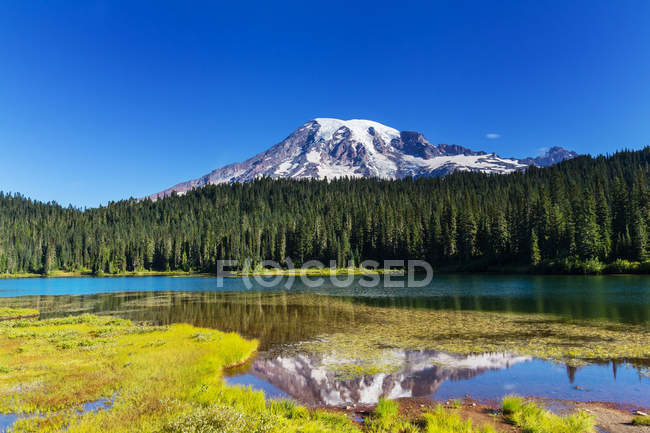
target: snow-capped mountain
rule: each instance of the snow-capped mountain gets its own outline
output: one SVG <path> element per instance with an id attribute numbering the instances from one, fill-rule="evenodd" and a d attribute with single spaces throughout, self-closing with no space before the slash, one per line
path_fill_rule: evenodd
<path id="1" fill-rule="evenodd" d="M 388 350 L 387 356 L 395 363 L 396 369 L 391 372 L 370 374 L 353 378 L 341 378 L 328 366 L 332 363 L 349 364 L 349 359 L 326 360 L 317 355 L 298 354 L 291 356 L 259 356 L 253 360 L 248 373 L 268 383 L 304 404 L 312 406 L 339 406 L 356 403 L 365 404 L 375 404 L 382 397 L 392 399 L 407 397 L 433 396 L 444 381 L 456 381 L 476 377 L 488 371 L 510 368 L 514 364 L 531 361 L 531 357 L 500 353 L 493 353 L 464 356 L 426 350 L 416 351 Z"/>
<path id="2" fill-rule="evenodd" d="M 374 121 L 356 119 L 347 121 L 329 118 L 317 118 L 306 123 L 281 142 L 243 162 L 230 164 L 197 179 L 179 184 L 149 197 L 155 199 L 169 195 L 173 191 L 180 193 L 209 184 L 244 182 L 263 176 L 275 178 L 297 178 L 374 177 L 386 179 L 427 176 L 442 176 L 457 170 L 476 171 L 501 174 L 523 169 L 531 165 L 546 166 L 578 155 L 574 152 L 567 151 L 560 147 L 553 147 L 544 155 L 535 158 L 517 159 L 500 157 L 493 153 L 476 152 L 462 146 L 441 144 L 433 146 L 421 133 L 397 130 Z"/>

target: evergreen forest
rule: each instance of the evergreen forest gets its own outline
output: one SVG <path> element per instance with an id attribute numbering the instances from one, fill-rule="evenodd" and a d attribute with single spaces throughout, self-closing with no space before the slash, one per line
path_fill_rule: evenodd
<path id="1" fill-rule="evenodd" d="M 217 260 L 235 260 L 255 266 L 265 259 L 283 262 L 289 257 L 297 267 L 314 258 L 327 264 L 334 259 L 338 266 L 358 266 L 362 261 L 425 259 L 437 270 L 494 271 L 515 270 L 564 273 L 639 272 L 649 271 L 650 173 L 650 147 L 637 151 L 624 151 L 600 157 L 581 156 L 546 168 L 532 168 L 502 176 L 458 171 L 443 178 L 299 180 L 261 178 L 250 183 L 213 185 L 156 201 L 129 199 L 85 210 L 30 200 L 22 195 L 0 193 L 0 274 L 38 273 L 47 275 L 55 271 L 88 271 L 99 275 L 138 271 L 170 271 L 215 272 Z"/>

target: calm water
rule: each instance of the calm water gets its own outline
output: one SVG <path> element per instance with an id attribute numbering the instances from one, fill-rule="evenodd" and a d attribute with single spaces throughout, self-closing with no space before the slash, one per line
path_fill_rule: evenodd
<path id="1" fill-rule="evenodd" d="M 616 322 L 650 326 L 650 278 L 641 276 L 535 276 L 439 275 L 425 288 L 360 287 L 358 276 L 349 288 L 338 287 L 326 280 L 315 289 L 297 279 L 289 290 L 284 279 L 276 290 L 251 280 L 225 279 L 221 288 L 216 278 L 149 277 L 127 278 L 75 278 L 0 280 L 0 304 L 38 308 L 44 317 L 87 312 L 116 315 L 161 324 L 180 322 L 237 332 L 260 339 L 262 353 L 242 370 L 227 379 L 230 383 L 248 385 L 264 390 L 270 397 L 293 397 L 309 405 L 331 405 L 374 402 L 380 397 L 430 396 L 442 400 L 470 395 L 476 398 L 495 399 L 509 393 L 578 400 L 612 401 L 650 407 L 650 380 L 646 374 L 630 364 L 605 362 L 576 369 L 550 362 L 506 354 L 491 354 L 463 357 L 432 351 L 404 351 L 394 354 L 404 361 L 398 371 L 342 380 L 322 368 L 315 354 L 284 354 L 279 348 L 344 329 L 359 320 L 354 306 L 379 306 L 397 308 L 415 308 L 546 313 L 576 319 L 604 319 Z"/>
<path id="2" fill-rule="evenodd" d="M 502 354 L 491 354 L 468 356 L 458 356 L 432 351 L 404 351 L 402 355 L 405 361 L 404 366 L 395 372 L 369 375 L 347 380 L 339 380 L 319 364 L 318 355 L 274 356 L 263 353 L 251 362 L 246 370 L 226 379 L 231 384 L 248 385 L 261 390 L 270 398 L 294 397 L 306 405 L 317 406 L 338 406 L 356 403 L 375 404 L 379 398 L 428 397 L 441 401 L 463 398 L 467 395 L 484 400 L 499 400 L 505 395 L 512 393 L 546 398 L 583 401 L 605 401 L 632 404 L 644 407 L 650 406 L 650 382 L 637 369 L 626 364 L 587 365 L 579 368 L 566 367 L 559 364 L 521 356 Z"/>
<path id="3" fill-rule="evenodd" d="M 284 289 L 286 280 L 277 285 L 286 292 L 321 294 L 335 296 L 358 297 L 360 302 L 391 306 L 416 306 L 430 308 L 449 308 L 475 310 L 550 313 L 576 318 L 600 318 L 629 323 L 650 323 L 650 277 L 644 276 L 513 276 L 491 275 L 436 275 L 428 286 L 421 288 L 394 288 L 381 286 L 363 289 L 357 282 L 363 277 L 357 277 L 348 289 L 337 287 L 326 279 L 316 288 L 305 285 L 297 277 L 289 290 Z M 88 295 L 104 293 L 156 291 L 205 292 L 278 291 L 271 288 L 264 287 L 253 279 L 225 278 L 220 288 L 217 278 L 166 277 L 125 277 L 121 278 L 65 278 L 0 280 L 0 297 L 56 295 Z"/>

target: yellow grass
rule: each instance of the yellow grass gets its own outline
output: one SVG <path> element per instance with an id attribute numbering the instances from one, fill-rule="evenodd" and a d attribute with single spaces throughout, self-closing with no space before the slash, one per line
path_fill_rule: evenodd
<path id="1" fill-rule="evenodd" d="M 302 419 L 290 419 L 266 402 L 262 393 L 243 388 L 225 386 L 221 376 L 223 368 L 239 364 L 253 355 L 258 345 L 257 341 L 244 339 L 236 334 L 179 324 L 163 327 L 136 324 L 127 320 L 89 315 L 45 320 L 11 320 L 0 323 L 0 412 L 22 414 L 23 418 L 14 425 L 14 432 L 47 432 L 64 430 L 68 432 L 184 432 L 307 431 L 319 432 L 358 431 L 346 417 L 314 412 Z M 106 399 L 111 408 L 82 413 L 83 403 Z"/>
<path id="2" fill-rule="evenodd" d="M 30 317 L 39 316 L 39 311 L 35 309 L 23 308 L 18 308 L 0 307 L 0 320 L 16 319 Z"/>

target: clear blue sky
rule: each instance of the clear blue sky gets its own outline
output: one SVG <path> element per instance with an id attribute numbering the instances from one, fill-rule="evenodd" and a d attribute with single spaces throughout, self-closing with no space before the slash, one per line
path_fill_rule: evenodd
<path id="1" fill-rule="evenodd" d="M 539 154 L 539 149 L 559 144 L 582 153 L 602 153 L 650 144 L 650 1 L 533 1 L 329 2 L 111 1 L 34 1 L 8 0 L 0 2 L 0 190 L 20 192 L 35 199 L 84 206 L 153 193 L 231 162 L 244 159 L 273 145 L 313 117 L 367 118 L 401 129 L 421 131 L 434 143 L 454 143 L 516 157 Z M 500 138 L 488 139 L 487 134 L 500 134 Z"/>

